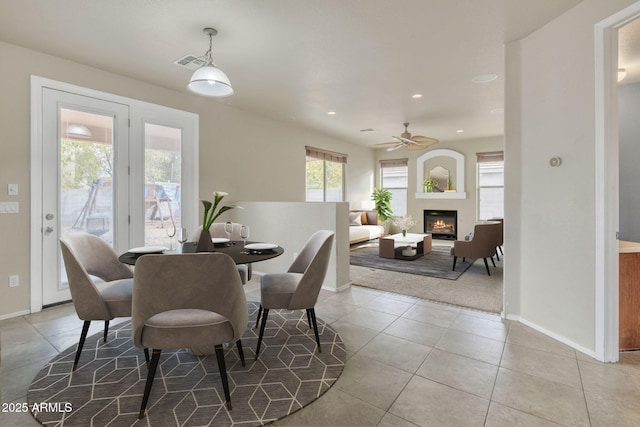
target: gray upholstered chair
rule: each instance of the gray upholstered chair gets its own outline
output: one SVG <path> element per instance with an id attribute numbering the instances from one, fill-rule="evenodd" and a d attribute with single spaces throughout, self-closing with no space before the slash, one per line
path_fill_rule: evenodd
<path id="1" fill-rule="evenodd" d="M 502 246 L 504 243 L 504 219 L 502 218 L 491 218 L 488 221 L 496 222 L 500 222 L 501 226 L 499 235 L 497 243 L 497 249 L 496 256 L 499 262 L 500 259 L 498 253 L 499 250 L 500 254 L 504 255 L 502 248 Z"/>
<path id="2" fill-rule="evenodd" d="M 493 257 L 496 253 L 496 245 L 499 239 L 502 226 L 500 222 L 490 222 L 475 225 L 473 236 L 471 240 L 456 240 L 452 249 L 453 261 L 453 270 L 455 270 L 457 259 L 458 257 L 469 258 L 483 258 L 486 269 L 489 276 L 491 275 L 488 264 L 487 258 L 491 259 L 495 268 L 495 264 Z"/>
<path id="3" fill-rule="evenodd" d="M 252 269 L 251 264 L 238 264 L 237 269 L 243 285 L 252 278 Z M 210 229 L 211 236 L 218 238 L 227 238 L 228 236 L 224 228 L 225 223 L 213 223 Z M 236 223 L 232 223 L 231 241 L 241 241 L 240 231 L 243 224 Z M 196 243 L 199 239 L 202 231 L 202 226 L 199 226 L 193 235 L 191 240 Z"/>
<path id="4" fill-rule="evenodd" d="M 143 418 L 160 356 L 161 350 L 188 347 L 214 346 L 216 354 L 227 407 L 232 409 L 222 344 L 236 342 L 241 361 L 244 366 L 244 357 L 240 339 L 247 327 L 248 313 L 245 294 L 234 262 L 227 254 L 215 253 L 204 253 L 161 255 L 144 255 L 137 260 L 135 269 L 132 310 L 132 333 L 135 346 L 154 349 L 148 372 L 139 418 Z"/>
<path id="5" fill-rule="evenodd" d="M 103 240 L 95 235 L 87 234 L 74 234 L 61 239 L 60 244 L 73 303 L 78 317 L 84 322 L 72 369 L 76 370 L 89 327 L 92 320 L 101 320 L 105 322 L 103 339 L 106 343 L 110 319 L 118 317 L 129 317 L 131 313 L 133 274 L 127 266 L 118 261 L 118 257 L 114 250 Z M 90 275 L 100 278 L 107 283 L 96 286 Z"/>
<path id="6" fill-rule="evenodd" d="M 261 303 L 256 323 L 256 327 L 262 315 L 262 320 L 255 356 L 257 361 L 260 350 L 268 315 L 270 309 L 286 309 L 291 310 L 306 309 L 309 326 L 313 325 L 318 351 L 321 353 L 321 349 L 314 307 L 326 274 L 335 232 L 327 230 L 321 230 L 314 233 L 307 242 L 286 273 L 265 274 L 261 278 Z"/>

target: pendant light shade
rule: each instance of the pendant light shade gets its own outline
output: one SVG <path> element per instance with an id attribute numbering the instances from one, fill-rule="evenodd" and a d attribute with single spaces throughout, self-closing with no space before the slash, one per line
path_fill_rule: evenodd
<path id="1" fill-rule="evenodd" d="M 617 81 L 619 82 L 623 80 L 626 76 L 626 69 L 622 68 L 618 68 L 618 72 Z"/>
<path id="2" fill-rule="evenodd" d="M 225 73 L 214 65 L 212 57 L 212 37 L 218 33 L 214 28 L 205 28 L 203 32 L 208 35 L 210 40 L 209 45 L 209 49 L 202 58 L 206 63 L 193 73 L 187 88 L 197 94 L 212 97 L 223 97 L 232 95 L 234 92 L 229 79 Z"/>
<path id="3" fill-rule="evenodd" d="M 84 125 L 74 124 L 70 124 L 66 127 L 65 136 L 68 138 L 75 138 L 88 139 L 92 137 L 91 131 L 88 127 Z"/>
<path id="4" fill-rule="evenodd" d="M 194 72 L 188 85 L 188 88 L 195 93 L 206 96 L 219 97 L 229 96 L 233 94 L 234 91 L 228 78 L 223 71 L 211 64 L 212 65 L 205 65 Z"/>

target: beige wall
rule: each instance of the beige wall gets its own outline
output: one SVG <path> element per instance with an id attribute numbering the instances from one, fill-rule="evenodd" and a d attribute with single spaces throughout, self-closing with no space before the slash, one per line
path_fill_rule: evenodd
<path id="1" fill-rule="evenodd" d="M 29 256 L 29 235 L 40 230 L 30 230 L 29 206 L 30 158 L 30 76 L 35 75 L 109 93 L 196 113 L 200 115 L 200 196 L 210 198 L 212 190 L 226 190 L 234 200 L 304 201 L 304 186 L 305 144 L 348 154 L 347 177 L 347 200 L 358 204 L 370 194 L 374 160 L 373 150 L 299 128 L 294 123 L 274 121 L 229 107 L 218 101 L 166 89 L 9 44 L 0 42 L 0 94 L 0 128 L 4 129 L 0 147 L 0 201 L 19 201 L 21 213 L 0 215 L 0 227 L 4 244 L 0 248 L 0 318 L 27 311 L 30 305 Z M 7 183 L 19 183 L 20 192 L 19 196 L 7 196 Z M 12 274 L 20 274 L 20 287 L 8 288 L 8 276 Z"/>
<path id="2" fill-rule="evenodd" d="M 415 193 L 423 190 L 417 188 L 417 158 L 430 151 L 414 151 L 400 150 L 389 152 L 385 150 L 377 150 L 376 165 L 376 186 L 380 184 L 379 169 L 379 160 L 385 159 L 408 158 L 409 168 L 408 212 L 417 222 L 411 231 L 422 232 L 424 228 L 423 219 L 423 210 L 428 209 L 458 210 L 458 237 L 462 238 L 465 234 L 471 233 L 477 221 L 476 214 L 476 153 L 503 150 L 504 142 L 502 137 L 492 137 L 479 139 L 454 141 L 443 141 L 431 147 L 430 150 L 447 149 L 455 151 L 465 156 L 465 183 L 466 199 L 419 199 L 415 197 Z M 425 167 L 425 175 L 435 162 L 429 160 L 429 168 Z M 455 163 L 451 163 L 451 170 L 455 180 Z M 448 166 L 442 163 L 443 168 Z"/>
<path id="3" fill-rule="evenodd" d="M 591 351 L 595 350 L 595 175 L 595 60 L 594 25 L 633 2 L 629 0 L 584 0 L 575 7 L 521 41 L 512 43 L 506 49 L 507 70 L 505 139 L 506 171 L 506 198 L 505 247 L 509 248 L 505 269 L 506 313 L 560 338 L 573 345 Z M 562 167 L 550 168 L 549 159 L 555 156 L 563 158 Z"/>

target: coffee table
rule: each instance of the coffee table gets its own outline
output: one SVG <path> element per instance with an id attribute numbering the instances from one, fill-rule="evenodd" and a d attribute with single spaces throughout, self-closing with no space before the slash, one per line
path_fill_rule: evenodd
<path id="1" fill-rule="evenodd" d="M 379 239 L 379 256 L 385 258 L 406 260 L 411 261 L 421 257 L 426 254 L 432 251 L 432 234 L 426 234 L 408 233 L 405 235 L 399 233 L 386 236 Z M 403 256 L 403 251 L 408 248 L 414 248 L 416 252 L 415 255 Z"/>

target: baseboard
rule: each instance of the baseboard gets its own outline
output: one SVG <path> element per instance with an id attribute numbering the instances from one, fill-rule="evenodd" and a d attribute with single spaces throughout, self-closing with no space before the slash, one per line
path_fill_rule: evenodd
<path id="1" fill-rule="evenodd" d="M 0 315 L 0 320 L 3 320 L 21 316 L 30 314 L 31 312 L 28 310 L 23 310 L 18 312 L 6 314 L 4 315 Z"/>
<path id="2" fill-rule="evenodd" d="M 350 288 L 351 286 L 351 281 L 347 283 L 342 285 L 335 288 L 324 287 L 324 285 L 321 289 L 333 292 L 341 292 Z"/>
<path id="3" fill-rule="evenodd" d="M 599 360 L 596 356 L 595 351 L 588 349 L 564 337 L 546 329 L 528 320 L 515 315 L 507 315 L 506 318 L 512 321 L 516 321 L 537 331 L 555 340 L 567 345 L 580 352 L 597 360 Z"/>

